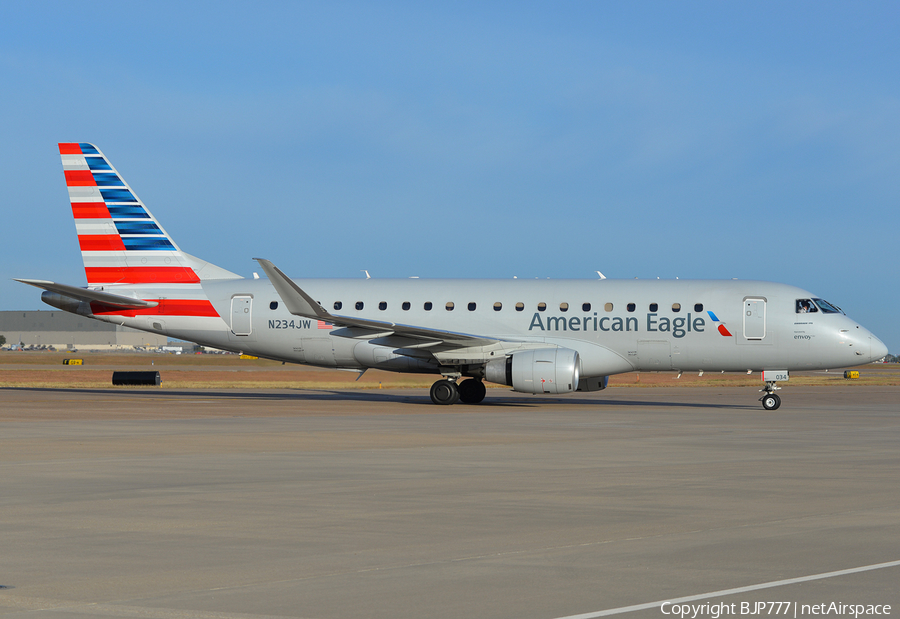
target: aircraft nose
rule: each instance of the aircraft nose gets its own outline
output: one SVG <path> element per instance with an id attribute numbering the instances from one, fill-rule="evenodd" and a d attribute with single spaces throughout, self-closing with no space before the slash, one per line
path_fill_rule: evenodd
<path id="1" fill-rule="evenodd" d="M 878 360 L 886 356 L 889 352 L 887 346 L 883 342 L 873 335 L 871 337 L 871 357 L 873 361 Z"/>

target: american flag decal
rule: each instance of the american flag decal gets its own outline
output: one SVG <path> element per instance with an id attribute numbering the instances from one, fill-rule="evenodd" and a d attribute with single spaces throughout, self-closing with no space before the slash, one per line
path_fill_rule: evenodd
<path id="1" fill-rule="evenodd" d="M 333 327 L 332 323 L 326 322 L 318 319 L 317 324 L 317 328 L 320 329 L 324 329 L 328 330 L 333 329 Z"/>

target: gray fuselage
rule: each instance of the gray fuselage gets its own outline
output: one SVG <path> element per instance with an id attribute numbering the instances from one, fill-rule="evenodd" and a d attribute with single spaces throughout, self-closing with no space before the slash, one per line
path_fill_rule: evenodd
<path id="1" fill-rule="evenodd" d="M 500 349 L 469 350 L 449 356 L 395 354 L 396 349 L 409 353 L 402 341 L 363 335 L 290 314 L 267 279 L 203 281 L 203 290 L 222 319 L 220 329 L 192 329 L 189 319 L 171 320 L 161 332 L 202 344 L 290 362 L 353 369 L 376 367 L 397 371 L 437 372 L 447 359 L 461 365 L 488 360 L 497 352 L 514 350 L 518 345 L 546 344 L 576 350 L 581 358 L 583 376 L 602 376 L 631 371 L 677 370 L 740 371 L 824 369 L 860 365 L 886 355 L 886 347 L 868 331 L 842 313 L 797 313 L 798 300 L 816 298 L 813 294 L 793 286 L 767 282 L 731 280 L 464 280 L 378 279 L 356 280 L 311 279 L 293 280 L 332 314 L 490 337 L 504 342 Z M 136 327 L 157 330 L 139 317 Z M 235 313 L 236 299 L 243 315 Z"/>

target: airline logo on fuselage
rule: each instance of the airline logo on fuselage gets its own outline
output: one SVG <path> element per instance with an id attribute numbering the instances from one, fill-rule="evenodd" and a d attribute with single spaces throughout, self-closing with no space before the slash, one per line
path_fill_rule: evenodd
<path id="1" fill-rule="evenodd" d="M 531 320 L 528 330 L 584 332 L 628 332 L 669 333 L 676 338 L 681 338 L 692 332 L 704 333 L 706 321 L 702 316 L 694 316 L 689 312 L 684 316 L 672 318 L 649 312 L 642 324 L 636 316 L 599 316 L 595 311 L 592 316 L 542 316 L 540 312 L 535 312 Z"/>

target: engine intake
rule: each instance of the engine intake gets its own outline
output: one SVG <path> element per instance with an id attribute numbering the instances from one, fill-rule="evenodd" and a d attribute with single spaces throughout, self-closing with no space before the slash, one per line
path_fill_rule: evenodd
<path id="1" fill-rule="evenodd" d="M 494 383 L 509 385 L 517 392 L 537 394 L 554 394 L 574 392 L 578 389 L 580 374 L 580 359 L 577 351 L 564 348 L 547 348 L 516 352 L 504 359 L 498 359 L 488 362 L 485 367 L 485 379 Z"/>

